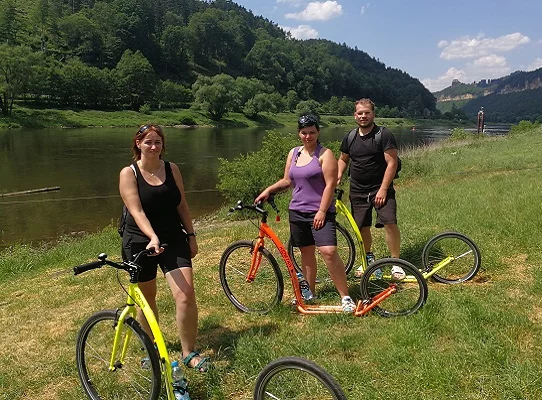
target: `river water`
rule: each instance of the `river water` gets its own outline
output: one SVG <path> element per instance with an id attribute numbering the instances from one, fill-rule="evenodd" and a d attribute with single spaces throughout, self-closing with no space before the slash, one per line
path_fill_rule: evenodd
<path id="1" fill-rule="evenodd" d="M 118 190 L 118 175 L 121 168 L 131 162 L 130 146 L 134 131 L 127 128 L 105 128 L 59 129 L 29 129 L 0 131 L 0 248 L 17 243 L 37 243 L 43 241 L 53 241 L 64 235 L 69 235 L 81 232 L 94 232 L 117 221 L 122 205 Z M 218 158 L 233 159 L 241 154 L 259 150 L 266 130 L 259 128 L 240 128 L 230 129 L 208 128 L 184 129 L 166 128 L 166 159 L 177 164 L 183 176 L 187 198 L 194 219 L 209 213 L 222 206 L 223 198 L 215 188 L 217 183 Z M 443 139 L 449 135 L 449 127 L 434 127 L 430 129 L 416 129 L 408 128 L 392 128 L 400 147 L 414 147 L 430 141 Z M 323 142 L 342 139 L 348 128 L 344 127 L 322 128 L 321 138 Z M 13 196 L 5 196 L 9 193 L 60 186 L 60 190 Z M 493 129 L 492 134 L 506 132 L 509 128 L 504 126 Z M 285 155 L 277 154 L 277 160 L 283 160 Z"/>

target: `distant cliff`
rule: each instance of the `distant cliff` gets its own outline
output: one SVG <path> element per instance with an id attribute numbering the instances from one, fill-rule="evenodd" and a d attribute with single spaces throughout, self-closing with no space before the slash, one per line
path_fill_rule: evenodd
<path id="1" fill-rule="evenodd" d="M 516 122 L 524 119 L 533 121 L 538 120 L 542 121 L 542 68 L 530 72 L 517 71 L 507 76 L 495 79 L 488 79 L 466 84 L 456 80 L 448 87 L 433 94 L 437 100 L 437 107 L 442 111 L 450 107 L 452 102 L 461 108 L 469 117 L 474 117 L 480 108 L 484 107 L 486 117 L 495 122 Z"/>

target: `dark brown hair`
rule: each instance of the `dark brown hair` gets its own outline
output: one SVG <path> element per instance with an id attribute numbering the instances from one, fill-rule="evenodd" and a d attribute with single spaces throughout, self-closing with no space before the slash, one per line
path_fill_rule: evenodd
<path id="1" fill-rule="evenodd" d="M 162 150 L 160 155 L 160 159 L 165 151 L 165 138 L 161 127 L 157 125 L 153 124 L 147 124 L 140 126 L 133 140 L 132 152 L 133 154 L 133 160 L 136 161 L 141 159 L 141 151 L 138 147 L 137 144 L 138 140 L 140 143 L 150 132 L 154 132 L 159 135 L 162 140 Z"/>

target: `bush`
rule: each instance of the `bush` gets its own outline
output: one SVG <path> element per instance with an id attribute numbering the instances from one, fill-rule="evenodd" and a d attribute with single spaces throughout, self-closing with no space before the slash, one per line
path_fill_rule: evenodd
<path id="1" fill-rule="evenodd" d="M 181 118 L 180 123 L 183 125 L 188 125 L 190 126 L 197 125 L 197 121 L 193 118 L 189 116 Z"/>
<path id="2" fill-rule="evenodd" d="M 515 136 L 522 135 L 533 130 L 540 126 L 540 122 L 532 122 L 524 120 L 522 120 L 516 125 L 511 126 L 509 134 L 511 136 Z"/>
<path id="3" fill-rule="evenodd" d="M 293 148 L 301 145 L 298 135 L 286 135 L 272 131 L 264 137 L 261 150 L 244 155 L 230 161 L 225 159 L 219 159 L 220 163 L 218 170 L 218 181 L 217 188 L 228 201 L 232 204 L 239 200 L 251 203 L 259 193 L 268 186 L 274 183 L 283 177 L 285 164 L 288 153 Z M 337 158 L 340 154 L 340 142 L 334 141 L 322 144 L 331 150 Z"/>
<path id="4" fill-rule="evenodd" d="M 139 112 L 142 114 L 146 114 L 148 115 L 152 113 L 152 111 L 151 106 L 147 103 L 146 103 L 141 106 L 140 105 Z"/>
<path id="5" fill-rule="evenodd" d="M 270 132 L 264 137 L 261 150 L 243 155 L 230 161 L 225 159 L 219 159 L 220 163 L 218 171 L 218 181 L 217 188 L 229 202 L 234 202 L 238 200 L 245 202 L 252 202 L 257 195 L 265 188 L 283 177 L 285 162 L 288 152 L 294 147 L 300 145 L 299 138 L 295 135 L 283 136 L 285 135 L 275 132 Z"/>
<path id="6" fill-rule="evenodd" d="M 465 131 L 465 129 L 461 128 L 454 128 L 451 132 L 449 139 L 453 141 L 462 140 L 464 140 L 472 137 L 473 135 Z"/>

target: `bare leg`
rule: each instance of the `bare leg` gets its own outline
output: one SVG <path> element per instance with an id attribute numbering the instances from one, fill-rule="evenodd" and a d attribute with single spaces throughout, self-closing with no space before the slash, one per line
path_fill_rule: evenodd
<path id="1" fill-rule="evenodd" d="M 384 226 L 385 230 L 385 234 L 387 246 L 390 252 L 391 256 L 395 258 L 399 258 L 400 254 L 400 232 L 397 224 L 387 224 Z"/>
<path id="2" fill-rule="evenodd" d="M 313 244 L 310 246 L 304 246 L 299 248 L 301 253 L 302 271 L 305 278 L 309 284 L 309 286 L 313 294 L 315 293 L 315 285 L 317 273 L 317 265 L 315 252 L 316 248 Z"/>
<path id="3" fill-rule="evenodd" d="M 198 326 L 198 313 L 193 282 L 193 273 L 192 268 L 180 268 L 169 272 L 165 275 L 175 301 L 176 307 L 176 321 L 182 349 L 183 358 L 187 357 L 195 349 Z M 201 357 L 195 357 L 190 361 L 191 365 L 195 365 L 200 361 Z"/>
<path id="4" fill-rule="evenodd" d="M 336 287 L 341 297 L 349 296 L 346 276 L 344 264 L 343 260 L 339 257 L 338 252 L 336 246 L 322 246 L 318 248 L 325 262 L 329 272 L 330 276 Z"/>
<path id="5" fill-rule="evenodd" d="M 363 240 L 364 248 L 366 253 L 371 251 L 372 243 L 371 227 L 369 226 L 363 226 L 365 227 L 361 227 L 360 232 Z"/>
<path id="6" fill-rule="evenodd" d="M 156 302 L 157 289 L 156 278 L 152 280 L 145 282 L 139 282 L 139 287 L 154 313 L 157 321 L 158 321 L 158 310 Z M 142 327 L 152 340 L 154 340 L 153 336 L 148 323 L 142 312 L 139 307 L 137 310 L 137 319 Z"/>

